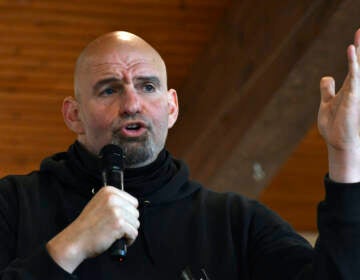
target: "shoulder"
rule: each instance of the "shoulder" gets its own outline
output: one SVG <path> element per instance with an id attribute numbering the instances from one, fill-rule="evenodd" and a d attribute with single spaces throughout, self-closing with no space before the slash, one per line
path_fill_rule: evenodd
<path id="1" fill-rule="evenodd" d="M 29 188 L 36 186 L 39 179 L 39 172 L 35 171 L 30 173 L 26 175 L 9 175 L 0 179 L 0 203 L 5 202 L 7 203 L 16 201 L 20 193 Z"/>
<path id="2" fill-rule="evenodd" d="M 23 203 L 24 192 L 31 186 L 33 186 L 35 181 L 37 181 L 38 175 L 36 171 L 27 175 L 9 175 L 5 177 L 0 179 L 0 216 L 5 224 L 15 232 L 17 227 L 16 222 L 19 216 L 20 210 L 20 205 L 29 205 Z"/>
<path id="3" fill-rule="evenodd" d="M 33 172 L 23 175 L 8 175 L 0 179 L 0 189 L 4 187 L 15 186 L 26 184 L 28 182 L 32 182 L 38 178 L 40 172 L 38 171 L 33 171 Z"/>
<path id="4" fill-rule="evenodd" d="M 51 180 L 51 176 L 46 172 L 38 171 L 34 171 L 30 173 L 25 175 L 9 175 L 5 177 L 0 179 L 0 205 L 3 201 L 6 204 L 16 204 L 20 201 L 29 201 L 38 199 L 40 193 L 44 193 L 50 191 Z"/>
<path id="5" fill-rule="evenodd" d="M 0 194 L 2 194 L 14 192 L 19 188 L 27 188 L 37 186 L 39 183 L 40 179 L 44 177 L 44 172 L 36 171 L 34 171 L 30 173 L 25 175 L 9 175 L 4 177 L 0 179 Z"/>

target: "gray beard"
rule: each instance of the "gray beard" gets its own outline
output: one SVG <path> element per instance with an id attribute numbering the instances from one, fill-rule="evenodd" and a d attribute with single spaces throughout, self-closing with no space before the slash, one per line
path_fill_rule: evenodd
<path id="1" fill-rule="evenodd" d="M 112 139 L 112 143 L 120 147 L 123 151 L 125 156 L 124 161 L 124 166 L 127 168 L 133 168 L 145 166 L 155 160 L 155 150 L 154 152 L 155 145 L 150 141 L 150 137 L 146 134 L 142 136 L 134 138 L 125 138 L 120 135 L 114 134 Z"/>

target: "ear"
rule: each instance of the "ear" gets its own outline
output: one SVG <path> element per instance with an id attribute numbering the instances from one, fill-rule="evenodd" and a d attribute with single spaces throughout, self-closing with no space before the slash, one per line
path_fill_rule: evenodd
<path id="1" fill-rule="evenodd" d="M 168 128 L 171 128 L 175 123 L 177 119 L 179 111 L 178 101 L 177 94 L 176 90 L 173 89 L 169 89 L 167 93 L 168 93 Z"/>
<path id="2" fill-rule="evenodd" d="M 64 121 L 69 129 L 74 132 L 78 135 L 84 134 L 84 130 L 82 122 L 79 115 L 79 105 L 78 101 L 74 99 L 75 98 L 69 96 L 64 99 L 62 106 L 62 112 Z"/>

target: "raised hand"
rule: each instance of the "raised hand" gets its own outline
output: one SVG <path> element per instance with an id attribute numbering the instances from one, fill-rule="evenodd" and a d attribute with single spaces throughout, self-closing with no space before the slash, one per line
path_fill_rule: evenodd
<path id="1" fill-rule="evenodd" d="M 354 44 L 350 45 L 347 50 L 348 66 L 348 73 L 339 91 L 335 95 L 335 80 L 331 77 L 323 77 L 320 82 L 321 100 L 318 117 L 318 125 L 320 133 L 324 138 L 328 148 L 330 178 L 339 182 L 360 182 L 360 138 L 359 134 L 360 130 L 360 29 L 355 33 Z"/>
<path id="2" fill-rule="evenodd" d="M 126 192 L 117 189 L 113 187 L 108 186 L 101 188 L 98 192 L 86 206 L 76 220 L 47 243 L 47 248 L 50 255 L 65 271 L 71 272 L 85 259 L 99 255 L 105 251 L 117 240 L 125 236 L 128 245 L 132 244 L 138 234 L 139 222 L 138 201 Z"/>

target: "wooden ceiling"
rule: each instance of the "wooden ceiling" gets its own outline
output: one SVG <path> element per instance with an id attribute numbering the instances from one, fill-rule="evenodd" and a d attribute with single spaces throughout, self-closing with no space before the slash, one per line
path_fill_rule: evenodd
<path id="1" fill-rule="evenodd" d="M 25 173 L 38 167 L 40 161 L 44 156 L 66 149 L 72 142 L 75 136 L 68 131 L 63 122 L 60 111 L 62 101 L 64 97 L 73 94 L 72 83 L 73 66 L 77 56 L 87 43 L 104 33 L 116 30 L 128 30 L 143 37 L 159 50 L 168 66 L 169 87 L 180 88 L 200 52 L 206 47 L 226 9 L 228 1 L 204 0 L 165 0 L 144 0 L 60 1 L 44 0 L 32 1 L 22 0 L 20 1 L 0 1 L 0 155 L 0 175 L 11 173 Z"/>
<path id="2" fill-rule="evenodd" d="M 298 229 L 314 229 L 314 205 L 322 198 L 321 180 L 326 169 L 326 154 L 317 152 L 323 145 L 314 128 L 318 94 L 318 81 L 321 76 L 334 73 L 336 77 L 343 77 L 346 69 L 345 60 L 341 58 L 355 28 L 356 11 L 360 11 L 355 0 L 304 0 L 298 1 L 276 0 L 265 1 L 261 0 L 222 1 L 210 0 L 100 0 L 84 1 L 19 0 L 15 1 L 0 1 L 0 168 L 0 176 L 12 173 L 26 173 L 37 168 L 43 157 L 65 149 L 76 138 L 63 124 L 60 109 L 63 98 L 73 94 L 72 75 L 76 57 L 87 43 L 103 33 L 115 30 L 125 30 L 138 34 L 154 46 L 164 58 L 168 68 L 169 86 L 178 89 L 180 104 L 180 119 L 169 135 L 168 148 L 173 154 L 189 163 L 193 178 L 201 181 L 215 190 L 240 192 L 253 197 L 258 196 L 265 187 L 270 185 L 260 198 L 283 215 Z M 318 192 L 304 191 L 304 196 L 288 197 L 295 189 L 302 190 L 304 185 L 317 188 Z M 296 211 L 309 212 L 298 223 Z M 308 175 L 308 181 L 298 180 Z M 290 208 L 293 214 L 285 215 Z"/>

